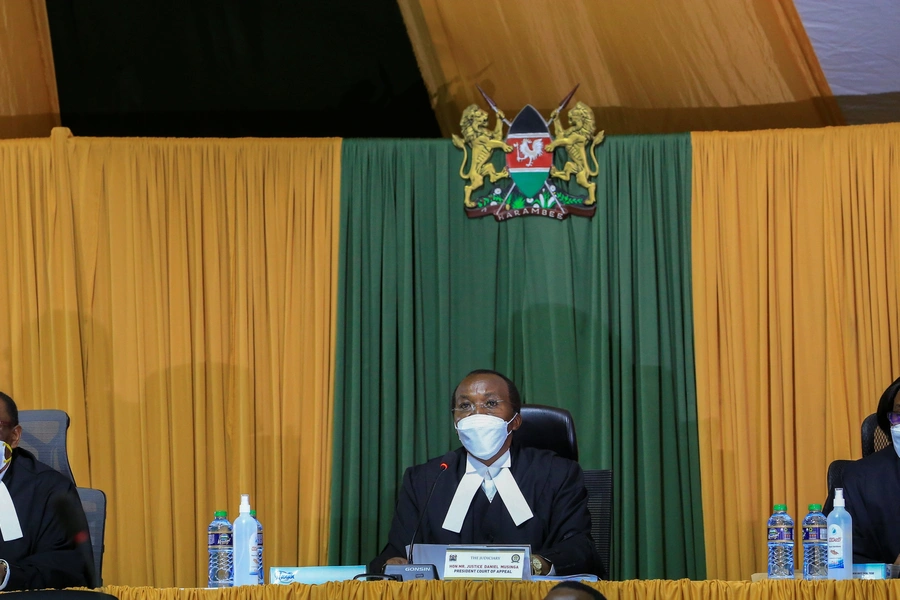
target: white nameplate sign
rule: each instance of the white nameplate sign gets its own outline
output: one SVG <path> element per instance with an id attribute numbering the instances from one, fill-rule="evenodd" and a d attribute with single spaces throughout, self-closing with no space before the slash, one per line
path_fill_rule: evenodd
<path id="1" fill-rule="evenodd" d="M 515 580 L 530 579 L 531 572 L 530 555 L 530 546 L 448 546 L 445 557 L 443 578 L 447 580 L 454 579 L 500 579 Z"/>

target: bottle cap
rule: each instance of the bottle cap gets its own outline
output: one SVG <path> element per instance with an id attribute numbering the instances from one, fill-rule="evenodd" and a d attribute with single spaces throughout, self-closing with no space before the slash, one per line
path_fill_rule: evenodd
<path id="1" fill-rule="evenodd" d="M 823 507 L 819 504 L 810 504 L 807 509 L 811 512 L 820 512 L 822 508 Z"/>
<path id="2" fill-rule="evenodd" d="M 249 513 L 250 509 L 249 494 L 241 494 L 241 503 L 239 509 L 239 513 Z"/>
<path id="3" fill-rule="evenodd" d="M 843 488 L 836 488 L 835 490 L 834 507 L 845 507 L 845 500 L 843 494 Z"/>
<path id="4" fill-rule="evenodd" d="M 217 518 L 225 518 L 227 515 L 227 511 L 224 511 L 218 510 L 214 512 L 214 517 Z"/>
<path id="5" fill-rule="evenodd" d="M 785 504 L 775 504 L 773 508 L 774 512 L 786 512 L 787 510 L 787 505 Z"/>
<path id="6" fill-rule="evenodd" d="M 250 510 L 250 515 L 254 517 L 254 519 L 257 515 L 257 511 L 255 510 Z"/>

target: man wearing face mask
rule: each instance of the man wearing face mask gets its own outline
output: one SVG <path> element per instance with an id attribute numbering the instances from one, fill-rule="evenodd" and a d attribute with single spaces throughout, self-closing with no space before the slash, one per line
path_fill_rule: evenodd
<path id="1" fill-rule="evenodd" d="M 849 464 L 844 470 L 842 476 L 846 508 L 853 520 L 853 545 L 854 563 L 889 563 L 900 564 L 900 506 L 896 503 L 900 493 L 900 377 L 882 393 L 876 412 L 879 426 L 894 441 L 891 445 L 864 458 Z M 830 492 L 823 511 L 827 515 L 833 507 L 833 491 Z"/>
<path id="2" fill-rule="evenodd" d="M 514 383 L 494 370 L 476 370 L 465 377 L 451 397 L 451 409 L 456 429 L 463 446 L 453 453 L 406 470 L 387 544 L 382 552 L 370 565 L 370 571 L 380 572 L 384 564 L 407 564 L 406 547 L 411 541 L 420 515 L 425 514 L 414 542 L 446 545 L 455 544 L 530 544 L 533 552 L 532 569 L 536 575 L 589 573 L 602 575 L 590 533 L 590 518 L 582 471 L 579 465 L 550 451 L 518 446 L 514 434 L 521 424 L 519 393 Z M 433 485 L 435 490 L 429 502 L 425 502 Z M 441 467 L 442 462 L 448 465 L 445 473 Z"/>
<path id="3" fill-rule="evenodd" d="M 0 391 L 0 591 L 88 586 L 89 568 L 83 554 L 77 551 L 60 518 L 61 498 L 78 498 L 74 484 L 60 473 L 35 459 L 34 455 L 18 446 L 22 431 L 18 421 L 18 411 L 13 399 Z M 82 511 L 79 502 L 65 504 L 68 509 Z M 83 511 L 77 517 L 84 521 Z"/>

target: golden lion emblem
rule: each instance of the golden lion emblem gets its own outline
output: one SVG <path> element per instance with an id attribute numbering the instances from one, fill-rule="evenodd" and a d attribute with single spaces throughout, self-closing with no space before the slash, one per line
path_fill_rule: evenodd
<path id="1" fill-rule="evenodd" d="M 498 110 L 496 124 L 493 132 L 487 128 L 488 114 L 473 103 L 464 110 L 460 123 L 463 139 L 454 134 L 451 139 L 456 147 L 465 150 L 459 176 L 469 182 L 465 187 L 465 196 L 464 203 L 467 208 L 475 208 L 477 204 L 470 199 L 473 192 L 482 186 L 487 176 L 492 184 L 500 179 L 510 177 L 507 169 L 497 172 L 490 160 L 494 151 L 500 149 L 507 153 L 514 149 L 502 140 L 503 113 Z M 471 163 L 467 172 L 465 168 L 468 158 L 467 144 L 472 147 L 471 156 Z"/>
<path id="2" fill-rule="evenodd" d="M 568 160 L 562 169 L 551 168 L 550 176 L 566 181 L 570 181 L 571 175 L 575 174 L 577 183 L 588 190 L 589 197 L 583 204 L 592 206 L 596 201 L 596 184 L 587 178 L 596 176 L 599 172 L 599 167 L 593 150 L 604 138 L 604 130 L 594 136 L 595 123 L 593 113 L 590 107 L 579 101 L 568 113 L 570 128 L 564 129 L 557 118 L 559 110 L 555 110 L 550 117 L 554 123 L 555 139 L 544 150 L 550 152 L 559 147 L 564 147 L 568 155 Z M 588 154 L 594 159 L 594 170 L 589 167 Z M 590 153 L 587 149 L 587 144 L 591 140 Z"/>

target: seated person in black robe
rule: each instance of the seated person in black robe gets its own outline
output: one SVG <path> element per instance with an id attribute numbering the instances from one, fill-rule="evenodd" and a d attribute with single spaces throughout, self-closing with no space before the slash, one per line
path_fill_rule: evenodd
<path id="1" fill-rule="evenodd" d="M 76 523 L 87 523 L 73 482 L 52 468 L 36 460 L 32 454 L 18 447 L 22 430 L 18 422 L 18 411 L 14 402 L 9 396 L 0 392 L 0 590 L 9 591 L 16 590 L 88 586 L 90 569 L 84 554 L 76 549 L 60 517 L 61 506 L 81 513 L 72 516 Z"/>
<path id="2" fill-rule="evenodd" d="M 854 563 L 900 563 L 900 507 L 897 500 L 900 496 L 900 393 L 900 377 L 883 392 L 876 411 L 879 426 L 892 440 L 892 445 L 847 465 L 842 473 L 842 480 L 846 509 L 852 518 L 853 545 Z M 823 511 L 827 515 L 833 507 L 834 493 L 831 489 Z"/>
<path id="3" fill-rule="evenodd" d="M 514 383 L 501 374 L 487 370 L 477 370 L 469 374 L 457 387 L 450 401 L 454 420 L 463 447 L 445 456 L 407 469 L 404 476 L 387 545 L 369 567 L 371 572 L 381 572 L 385 564 L 407 564 L 406 547 L 412 540 L 421 513 L 426 511 L 414 542 L 433 544 L 530 544 L 533 554 L 532 567 L 534 574 L 561 575 L 587 573 L 603 576 L 590 533 L 591 524 L 582 470 L 576 462 L 560 457 L 551 451 L 521 446 L 515 443 L 513 433 L 521 424 L 519 393 Z M 433 485 L 435 490 L 426 509 L 426 500 Z"/>

